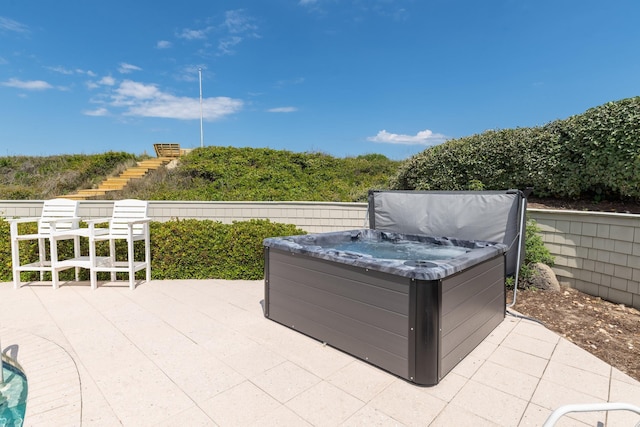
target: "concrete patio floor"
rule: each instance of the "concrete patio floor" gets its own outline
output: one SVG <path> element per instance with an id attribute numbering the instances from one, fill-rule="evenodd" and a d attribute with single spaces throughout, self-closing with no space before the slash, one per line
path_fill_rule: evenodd
<path id="1" fill-rule="evenodd" d="M 435 387 L 419 387 L 265 318 L 262 311 L 263 281 L 188 280 L 143 282 L 132 292 L 125 283 L 105 283 L 93 292 L 85 282 L 64 284 L 56 291 L 49 282 L 30 283 L 15 291 L 10 283 L 0 283 L 0 337 L 4 352 L 16 354 L 28 377 L 29 393 L 25 426 L 245 426 L 405 426 L 540 426 L 558 406 L 574 403 L 623 402 L 640 405 L 640 383 L 536 323 L 508 316 L 503 323 Z M 640 418 L 631 412 L 578 413 L 563 417 L 557 426 L 591 425 L 634 426 Z"/>

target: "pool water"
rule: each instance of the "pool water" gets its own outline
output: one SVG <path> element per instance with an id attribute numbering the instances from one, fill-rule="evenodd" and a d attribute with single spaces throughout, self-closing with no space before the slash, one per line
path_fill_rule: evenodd
<path id="1" fill-rule="evenodd" d="M 28 390 L 26 377 L 20 370 L 8 364 L 4 363 L 3 370 L 4 384 L 0 385 L 0 427 L 20 427 L 23 425 L 26 408 L 27 389 Z"/>
<path id="2" fill-rule="evenodd" d="M 371 256 L 380 259 L 409 260 L 417 261 L 420 260 L 440 260 L 454 258 L 459 256 L 469 251 L 468 248 L 457 246 L 445 246 L 426 242 L 404 241 L 357 240 L 349 242 L 341 243 L 336 243 L 332 248 L 337 250 Z"/>

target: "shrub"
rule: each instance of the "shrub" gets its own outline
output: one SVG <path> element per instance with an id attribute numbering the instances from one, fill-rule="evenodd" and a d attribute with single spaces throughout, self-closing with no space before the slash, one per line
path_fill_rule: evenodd
<path id="1" fill-rule="evenodd" d="M 269 237 L 284 236 L 304 234 L 304 232 L 292 225 L 273 223 L 268 220 L 253 219 L 249 221 L 235 222 L 230 226 L 227 235 L 226 250 L 226 265 L 223 279 L 259 279 L 264 277 L 264 255 L 263 240 Z"/>
<path id="2" fill-rule="evenodd" d="M 152 268 L 152 279 L 182 279 L 189 278 L 194 279 L 217 278 L 222 278 L 225 264 L 224 260 L 226 251 L 225 244 L 227 240 L 228 227 L 218 221 L 187 219 L 164 222 L 152 222 L 150 227 Z"/>
<path id="3" fill-rule="evenodd" d="M 269 237 L 304 234 L 304 232 L 292 225 L 274 223 L 268 220 L 256 220 L 234 222 L 230 224 L 207 220 L 179 220 L 162 223 L 152 223 L 152 278 L 163 279 L 215 278 L 222 279 L 243 279 L 247 280 L 263 278 L 264 272 L 263 239 Z"/>
<path id="4" fill-rule="evenodd" d="M 8 186 L 0 186 L 0 199 L 5 200 L 27 200 L 39 198 L 37 192 L 32 187 L 17 185 L 10 185 Z"/>
<path id="5" fill-rule="evenodd" d="M 540 229 L 534 219 L 528 219 L 526 224 L 525 239 L 525 258 L 519 271 L 519 282 L 525 281 L 531 277 L 533 273 L 531 266 L 536 263 L 542 263 L 553 267 L 555 260 L 546 246 L 545 246 L 540 233 Z"/>
<path id="6" fill-rule="evenodd" d="M 151 222 L 152 254 L 152 278 L 157 279 L 259 279 L 264 276 L 263 239 L 269 237 L 301 234 L 305 233 L 292 225 L 274 223 L 268 220 L 260 220 L 240 221 L 229 224 L 208 220 L 187 219 L 170 221 L 162 223 Z"/>
<path id="7" fill-rule="evenodd" d="M 0 282 L 6 281 L 10 281 L 12 277 L 11 248 L 10 241 L 10 227 L 7 221 L 0 217 Z"/>
<path id="8" fill-rule="evenodd" d="M 486 131 L 480 134 L 448 141 L 438 146 L 432 147 L 414 156 L 403 163 L 391 181 L 391 188 L 405 190 L 462 190 L 470 188 L 483 188 L 489 190 L 532 187 L 535 196 L 576 199 L 580 198 L 600 200 L 629 199 L 640 200 L 640 96 L 605 104 L 564 120 L 558 120 L 539 127 Z"/>

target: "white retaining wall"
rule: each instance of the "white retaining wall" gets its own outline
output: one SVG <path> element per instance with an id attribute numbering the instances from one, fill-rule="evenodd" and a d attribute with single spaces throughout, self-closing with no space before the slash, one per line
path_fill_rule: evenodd
<path id="1" fill-rule="evenodd" d="M 364 228 L 369 227 L 366 221 L 367 203 L 277 202 L 196 202 L 174 201 L 149 201 L 149 216 L 156 221 L 166 221 L 174 219 L 208 219 L 228 223 L 253 219 L 268 219 L 274 222 L 293 224 L 310 233 L 315 233 Z M 36 217 L 40 215 L 43 201 L 0 201 L 0 217 Z M 111 216 L 113 201 L 88 200 L 79 202 L 79 213 L 82 218 L 98 218 Z"/>
<path id="2" fill-rule="evenodd" d="M 555 257 L 554 271 L 562 283 L 592 295 L 640 309 L 640 215 L 591 212 L 531 209 L 527 211 L 530 218 L 535 219 L 542 230 L 542 237 L 545 245 Z"/>

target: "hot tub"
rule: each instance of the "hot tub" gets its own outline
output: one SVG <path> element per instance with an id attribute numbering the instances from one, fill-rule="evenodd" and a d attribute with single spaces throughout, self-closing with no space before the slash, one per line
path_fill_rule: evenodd
<path id="1" fill-rule="evenodd" d="M 505 254 L 507 246 L 500 243 L 397 233 L 368 229 L 265 239 L 265 316 L 273 320 L 353 355 L 416 384 L 435 385 L 503 320 L 505 313 Z"/>

